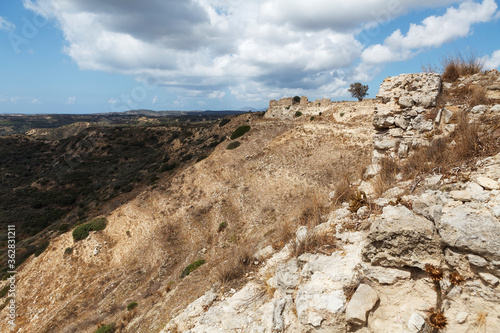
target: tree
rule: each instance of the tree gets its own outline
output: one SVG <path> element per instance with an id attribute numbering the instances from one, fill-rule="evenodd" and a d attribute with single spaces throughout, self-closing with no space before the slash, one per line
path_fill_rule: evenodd
<path id="1" fill-rule="evenodd" d="M 362 85 L 361 83 L 357 82 L 356 83 L 350 84 L 350 88 L 348 90 L 351 94 L 352 97 L 358 98 L 359 101 L 362 101 L 365 96 L 368 95 L 367 92 L 369 88 L 368 85 Z"/>

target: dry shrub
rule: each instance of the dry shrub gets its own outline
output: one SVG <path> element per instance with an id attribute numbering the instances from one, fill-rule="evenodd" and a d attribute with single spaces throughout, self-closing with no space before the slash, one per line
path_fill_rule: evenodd
<path id="1" fill-rule="evenodd" d="M 482 72 L 484 65 L 484 61 L 473 50 L 469 50 L 464 52 L 458 51 L 453 54 L 449 54 L 443 57 L 441 64 L 443 68 L 443 80 L 446 82 L 454 82 L 461 76 L 467 75 L 471 75 Z"/>
<path id="2" fill-rule="evenodd" d="M 282 248 L 287 244 L 289 240 L 295 237 L 297 226 L 293 221 L 289 220 L 284 220 L 286 221 L 281 222 L 276 230 L 273 234 L 272 246 L 274 250 L 278 250 Z"/>
<path id="3" fill-rule="evenodd" d="M 374 190 L 377 195 L 382 195 L 386 191 L 392 187 L 396 180 L 396 175 L 402 170 L 399 164 L 395 159 L 385 157 L 380 160 L 380 165 L 381 169 L 378 175 L 377 175 L 372 183 Z"/>
<path id="4" fill-rule="evenodd" d="M 321 201 L 321 197 L 318 193 L 314 192 L 313 194 L 307 195 L 305 200 L 304 200 L 301 208 L 302 212 L 299 219 L 299 224 L 307 226 L 313 228 L 318 225 L 322 223 L 321 216 L 326 213 L 326 208 Z"/>
<path id="5" fill-rule="evenodd" d="M 354 191 L 351 185 L 350 178 L 349 176 L 346 172 L 340 179 L 336 185 L 335 190 L 335 195 L 332 200 L 333 200 L 333 206 L 337 206 L 339 204 L 343 202 L 347 202 L 354 195 Z"/>
<path id="6" fill-rule="evenodd" d="M 437 168 L 437 169 L 442 171 L 445 169 L 446 163 L 449 159 L 450 147 L 447 139 L 439 138 L 432 141 L 429 146 L 424 146 L 419 148 L 411 155 L 408 158 L 405 162 L 402 167 L 403 174 L 408 178 L 413 178 L 419 174 L 426 173 Z"/>
<path id="7" fill-rule="evenodd" d="M 231 250 L 231 257 L 227 260 L 220 264 L 217 270 L 217 279 L 220 283 L 225 284 L 237 279 L 243 277 L 248 270 L 253 260 L 254 247 L 252 241 L 243 241 L 241 245 L 235 250 Z"/>
<path id="8" fill-rule="evenodd" d="M 485 89 L 481 86 L 472 86 L 469 99 L 468 102 L 468 106 L 470 107 L 474 107 L 474 106 L 487 104 L 489 103 L 488 98 L 487 98 Z"/>
<path id="9" fill-rule="evenodd" d="M 455 131 L 452 136 L 456 143 L 453 150 L 453 153 L 455 161 L 465 161 L 477 155 L 480 149 L 479 134 L 479 127 L 476 122 L 469 123 L 466 113 L 460 113 L 458 116 L 458 122 L 457 127 Z"/>
<path id="10" fill-rule="evenodd" d="M 330 255 L 334 251 L 338 249 L 337 240 L 333 234 L 327 233 L 323 233 L 311 232 L 306 236 L 305 240 L 299 243 L 295 243 L 293 250 L 293 256 L 299 256 L 304 253 L 321 253 L 326 255 Z"/>
<path id="11" fill-rule="evenodd" d="M 161 235 L 164 240 L 168 243 L 171 244 L 175 244 L 180 242 L 181 240 L 181 229 L 179 224 L 175 222 L 169 222 L 164 226 L 160 229 Z"/>

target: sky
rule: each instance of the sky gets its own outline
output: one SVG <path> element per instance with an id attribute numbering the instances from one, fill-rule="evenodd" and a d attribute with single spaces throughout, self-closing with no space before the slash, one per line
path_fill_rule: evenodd
<path id="1" fill-rule="evenodd" d="M 358 82 L 369 85 L 368 97 L 374 98 L 383 79 L 390 76 L 422 71 L 422 65 L 432 65 L 438 68 L 442 57 L 459 51 L 474 52 L 484 60 L 486 69 L 498 69 L 500 65 L 500 11 L 495 0 L 460 1 L 446 0 L 199 0 L 3 0 L 0 6 L 0 113 L 94 113 L 124 111 L 134 109 L 169 110 L 235 110 L 251 107 L 259 109 L 268 107 L 269 100 L 290 96 L 306 96 L 311 100 L 326 98 L 333 100 L 353 100 L 348 91 L 349 83 Z"/>

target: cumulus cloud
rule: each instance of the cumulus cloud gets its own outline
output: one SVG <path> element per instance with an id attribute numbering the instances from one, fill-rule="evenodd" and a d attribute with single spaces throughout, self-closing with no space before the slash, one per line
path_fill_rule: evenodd
<path id="1" fill-rule="evenodd" d="M 410 28 L 405 36 L 399 29 L 395 31 L 381 44 L 372 45 L 363 51 L 362 58 L 364 62 L 376 64 L 408 59 L 421 49 L 437 47 L 470 34 L 473 24 L 477 23 L 490 21 L 496 13 L 498 7 L 494 0 L 485 0 L 481 3 L 477 3 L 469 1 L 462 4 L 457 8 L 450 7 L 443 16 L 430 16 L 423 20 L 420 25 L 414 24 L 410 24 Z"/>
<path id="2" fill-rule="evenodd" d="M 55 20 L 66 38 L 64 50 L 82 70 L 97 70 L 132 75 L 140 82 L 152 79 L 157 86 L 163 86 L 185 97 L 175 101 L 178 106 L 188 104 L 187 98 L 197 96 L 217 99 L 226 98 L 225 91 L 238 98 L 249 100 L 266 100 L 289 92 L 293 94 L 324 93 L 332 97 L 338 94 L 345 94 L 345 85 L 353 78 L 368 78 L 377 72 L 376 64 L 408 58 L 419 48 L 432 47 L 468 34 L 473 23 L 484 22 L 497 8 L 493 0 L 486 0 L 481 4 L 469 1 L 451 0 L 354 0 L 350 1 L 330 0 L 261 0 L 247 1 L 225 0 L 150 0 L 141 2 L 130 0 L 23 0 L 24 6 L 45 17 Z M 450 8 L 444 16 L 427 18 L 419 25 L 412 25 L 406 36 L 396 30 L 383 44 L 370 46 L 359 40 L 359 33 L 377 23 L 390 21 L 415 9 L 447 6 L 455 3 L 462 3 L 458 9 Z M 449 33 L 441 30 L 444 23 L 450 24 Z"/>
<path id="3" fill-rule="evenodd" d="M 500 67 L 500 50 L 498 50 L 494 52 L 493 53 L 491 56 L 487 56 L 482 59 L 484 62 L 484 67 L 486 70 L 497 69 Z"/>
<path id="4" fill-rule="evenodd" d="M 15 29 L 15 25 L 7 21 L 7 20 L 0 16 L 0 30 L 2 30 L 11 31 Z"/>

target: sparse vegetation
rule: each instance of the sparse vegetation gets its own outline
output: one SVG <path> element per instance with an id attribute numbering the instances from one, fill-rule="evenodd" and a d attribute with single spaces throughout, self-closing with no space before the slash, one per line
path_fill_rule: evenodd
<path id="1" fill-rule="evenodd" d="M 223 221 L 225 222 L 221 222 L 218 227 L 218 232 L 221 232 L 226 229 L 227 225 L 227 222 Z"/>
<path id="2" fill-rule="evenodd" d="M 294 117 L 299 118 L 297 117 L 301 117 L 303 115 L 302 112 L 298 111 L 296 111 L 294 115 Z"/>
<path id="3" fill-rule="evenodd" d="M 71 255 L 73 252 L 73 248 L 71 247 L 67 247 L 64 252 L 65 255 Z"/>
<path id="4" fill-rule="evenodd" d="M 138 303 L 136 302 L 132 302 L 128 304 L 127 307 L 127 311 L 130 311 L 134 309 L 138 306 Z"/>
<path id="5" fill-rule="evenodd" d="M 182 272 L 180 278 L 183 278 L 187 276 L 195 270 L 205 263 L 205 260 L 201 259 L 192 263 L 185 268 Z"/>
<path id="6" fill-rule="evenodd" d="M 447 55 L 442 59 L 441 63 L 443 70 L 442 78 L 446 82 L 455 82 L 459 77 L 467 75 L 471 75 L 482 72 L 484 65 L 484 61 L 473 50 L 463 51 L 465 52 L 457 51 L 456 53 Z"/>
<path id="7" fill-rule="evenodd" d="M 230 122 L 230 119 L 226 118 L 224 118 L 224 120 L 223 118 L 219 124 L 219 127 L 223 127 L 224 126 Z"/>
<path id="8" fill-rule="evenodd" d="M 242 144 L 238 141 L 234 141 L 230 143 L 229 143 L 227 147 L 225 148 L 228 150 L 232 150 L 237 148 Z"/>
<path id="9" fill-rule="evenodd" d="M 97 231 L 104 230 L 106 226 L 107 222 L 106 218 L 102 217 L 101 218 L 97 218 L 87 223 L 79 225 L 73 230 L 73 237 L 75 241 L 83 240 L 89 236 L 89 232 L 92 231 Z"/>
<path id="10" fill-rule="evenodd" d="M 362 101 L 365 96 L 369 94 L 367 92 L 369 88 L 368 85 L 363 85 L 359 82 L 354 83 L 350 84 L 350 88 L 348 90 L 351 94 L 351 96 L 358 99 L 358 101 Z"/>
<path id="11" fill-rule="evenodd" d="M 94 333 L 114 333 L 116 329 L 116 324 L 114 323 L 110 323 L 112 324 L 104 325 L 100 326 Z"/>
<path id="12" fill-rule="evenodd" d="M 238 138 L 242 136 L 248 132 L 250 131 L 251 127 L 247 125 L 243 125 L 245 126 L 241 126 L 238 128 L 231 134 L 230 139 L 233 140 Z"/>
<path id="13" fill-rule="evenodd" d="M 300 103 L 301 99 L 301 97 L 299 96 L 294 96 L 293 98 L 293 102 L 297 104 Z"/>
<path id="14" fill-rule="evenodd" d="M 233 253 L 231 257 L 220 265 L 217 269 L 217 278 L 220 282 L 224 284 L 228 283 L 233 280 L 240 278 L 244 275 L 252 261 L 253 248 L 249 245 L 252 242 L 241 242 L 245 245 L 240 245 Z"/>

